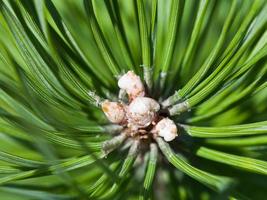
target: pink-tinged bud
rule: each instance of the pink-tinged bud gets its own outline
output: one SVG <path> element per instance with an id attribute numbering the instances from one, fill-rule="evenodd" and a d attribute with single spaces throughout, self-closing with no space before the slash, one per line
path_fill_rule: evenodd
<path id="1" fill-rule="evenodd" d="M 129 71 L 121 77 L 120 78 L 118 82 L 118 87 L 126 91 L 129 97 L 130 101 L 137 97 L 141 97 L 145 96 L 145 89 L 143 84 L 139 76 L 137 76 L 133 71 Z"/>
<path id="2" fill-rule="evenodd" d="M 137 128 L 146 127 L 150 125 L 155 119 L 155 118 L 157 115 L 156 113 L 159 111 L 160 107 L 160 105 L 153 99 L 146 97 L 138 97 L 134 99 L 130 104 L 127 111 L 127 116 L 129 125 L 133 128 Z"/>
<path id="3" fill-rule="evenodd" d="M 123 104 L 116 102 L 111 102 L 107 100 L 105 100 L 102 104 L 102 109 L 108 119 L 113 123 L 119 124 L 125 121 L 125 109 Z"/>
<path id="4" fill-rule="evenodd" d="M 155 127 L 155 132 L 157 132 L 159 136 L 163 137 L 166 142 L 172 141 L 173 140 L 178 136 L 177 132 L 177 128 L 174 122 L 168 118 L 163 118 L 163 119 L 159 121 Z"/>

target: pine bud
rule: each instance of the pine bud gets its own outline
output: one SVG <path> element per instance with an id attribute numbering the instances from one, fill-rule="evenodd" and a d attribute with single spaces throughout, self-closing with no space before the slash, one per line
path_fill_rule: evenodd
<path id="1" fill-rule="evenodd" d="M 177 128 L 174 122 L 168 118 L 163 118 L 163 119 L 159 121 L 155 127 L 155 132 L 157 132 L 159 136 L 163 137 L 166 142 L 172 141 L 173 140 L 178 136 L 177 132 Z"/>
<path id="2" fill-rule="evenodd" d="M 136 127 L 136 128 L 145 127 L 149 126 L 155 119 L 156 115 L 160 108 L 159 104 L 153 99 L 146 97 L 137 97 L 131 102 L 128 108 L 127 113 L 128 122 L 133 128 Z"/>
<path id="3" fill-rule="evenodd" d="M 145 94 L 145 89 L 143 84 L 139 76 L 137 76 L 133 71 L 129 71 L 121 77 L 118 82 L 118 86 L 122 89 L 126 91 L 129 97 L 130 101 L 137 97 L 143 97 Z"/>
<path id="4" fill-rule="evenodd" d="M 125 119 L 125 110 L 124 105 L 118 102 L 111 102 L 107 100 L 105 100 L 102 104 L 102 109 L 108 119 L 113 123 L 119 124 L 123 122 Z"/>

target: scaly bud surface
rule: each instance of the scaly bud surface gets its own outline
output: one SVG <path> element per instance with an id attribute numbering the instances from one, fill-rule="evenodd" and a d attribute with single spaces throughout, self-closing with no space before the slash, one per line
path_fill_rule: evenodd
<path id="1" fill-rule="evenodd" d="M 126 116 L 124 105 L 121 103 L 117 102 L 113 102 L 106 100 L 102 103 L 102 109 L 106 116 L 110 122 L 118 124 L 122 123 L 125 119 L 125 114 Z"/>
<path id="2" fill-rule="evenodd" d="M 130 101 L 136 98 L 137 97 L 141 97 L 145 96 L 145 89 L 143 84 L 139 76 L 137 76 L 133 71 L 129 71 L 121 77 L 120 78 L 118 82 L 118 84 L 119 88 L 125 90 L 128 95 Z"/>

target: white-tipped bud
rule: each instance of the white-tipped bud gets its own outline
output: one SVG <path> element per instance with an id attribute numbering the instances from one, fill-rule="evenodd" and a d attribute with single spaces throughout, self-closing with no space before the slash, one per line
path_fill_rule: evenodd
<path id="1" fill-rule="evenodd" d="M 102 104 L 102 109 L 105 114 L 109 120 L 110 121 L 113 123 L 119 124 L 125 121 L 125 114 L 126 116 L 124 105 L 120 103 L 116 102 L 111 102 L 107 100 L 105 100 Z"/>
<path id="2" fill-rule="evenodd" d="M 134 128 L 146 127 L 148 126 L 154 121 L 156 116 L 156 112 L 158 112 L 160 108 L 160 105 L 153 99 L 146 97 L 138 97 L 134 99 L 130 104 L 127 111 L 128 124 Z"/>
<path id="3" fill-rule="evenodd" d="M 141 97 L 145 96 L 145 89 L 143 84 L 139 76 L 137 76 L 133 71 L 129 71 L 121 77 L 120 78 L 118 81 L 118 87 L 126 91 L 128 95 L 130 100 L 132 100 L 137 97 Z"/>
<path id="4" fill-rule="evenodd" d="M 178 136 L 177 132 L 177 128 L 174 122 L 168 118 L 163 118 L 163 119 L 159 121 L 155 127 L 155 132 L 157 132 L 159 136 L 163 137 L 166 142 L 172 141 L 173 140 Z"/>

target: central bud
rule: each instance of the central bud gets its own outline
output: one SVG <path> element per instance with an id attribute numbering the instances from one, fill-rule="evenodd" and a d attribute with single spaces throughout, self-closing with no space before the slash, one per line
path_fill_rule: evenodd
<path id="1" fill-rule="evenodd" d="M 137 76 L 134 72 L 130 71 L 119 78 L 118 85 L 121 89 L 120 93 L 125 92 L 128 96 L 128 102 L 112 102 L 108 100 L 103 101 L 101 105 L 103 111 L 108 119 L 113 123 L 118 124 L 124 127 L 125 131 L 123 132 L 128 134 L 128 136 L 134 137 L 138 137 L 144 139 L 158 136 L 163 137 L 165 141 L 172 141 L 177 135 L 177 128 L 174 122 L 170 119 L 159 115 L 160 107 L 159 103 L 155 100 L 146 96 L 145 88 L 139 76 Z"/>
<path id="2" fill-rule="evenodd" d="M 139 128 L 143 128 L 147 127 L 151 124 L 155 124 L 155 122 L 157 118 L 157 112 L 160 110 L 160 106 L 154 99 L 146 97 L 137 97 L 129 104 L 126 115 L 127 115 L 128 123 L 128 127 Z"/>

